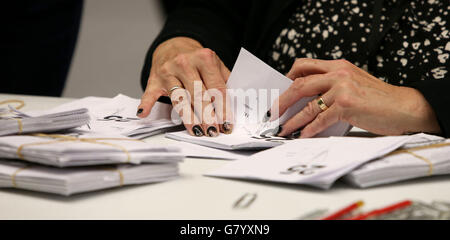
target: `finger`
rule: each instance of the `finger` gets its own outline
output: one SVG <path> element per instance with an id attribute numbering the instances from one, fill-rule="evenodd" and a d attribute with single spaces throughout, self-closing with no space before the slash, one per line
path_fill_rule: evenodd
<path id="1" fill-rule="evenodd" d="M 175 87 L 181 87 L 170 92 L 170 96 L 174 111 L 179 115 L 188 133 L 194 136 L 203 136 L 204 132 L 201 126 L 201 122 L 199 120 L 196 116 L 191 106 L 190 98 L 189 93 L 185 90 L 183 85 L 177 78 L 172 75 L 164 75 L 163 84 L 164 82 L 164 88 L 169 90 Z M 168 93 L 166 89 L 166 95 Z"/>
<path id="2" fill-rule="evenodd" d="M 278 136 L 286 136 L 299 129 L 303 127 L 315 119 L 315 118 L 324 111 L 319 107 L 318 99 L 314 99 L 307 104 L 305 108 L 304 108 L 285 123 L 281 126 L 281 130 L 278 134 Z M 329 108 L 333 103 L 333 98 L 332 93 L 328 92 L 322 96 L 323 101 Z"/>
<path id="3" fill-rule="evenodd" d="M 211 99 L 207 97 L 209 95 L 205 95 L 206 87 L 204 86 L 199 73 L 197 69 L 193 64 L 193 62 L 186 58 L 178 58 L 174 63 L 177 63 L 171 66 L 172 70 L 175 74 L 176 78 L 180 80 L 185 88 L 189 93 L 192 106 L 195 114 L 200 121 L 204 132 L 208 136 L 213 137 L 218 136 L 219 132 L 219 128 L 214 111 L 211 107 Z"/>
<path id="4" fill-rule="evenodd" d="M 331 107 L 325 111 L 321 112 L 316 118 L 303 129 L 301 133 L 300 138 L 307 138 L 312 137 L 325 130 L 334 124 L 338 122 L 342 113 L 341 108 L 340 108 L 336 106 Z"/>
<path id="5" fill-rule="evenodd" d="M 203 81 L 204 85 L 207 90 L 205 97 L 208 97 L 211 102 L 213 103 L 214 111 L 216 115 L 219 126 L 221 132 L 227 133 L 231 133 L 233 125 L 232 124 L 232 116 L 229 102 L 229 98 L 227 96 L 226 86 L 224 76 L 222 69 L 223 64 L 217 56 L 211 51 L 205 51 L 199 60 L 202 62 L 197 62 L 198 69 L 201 77 Z"/>
<path id="6" fill-rule="evenodd" d="M 345 60 L 326 60 L 306 58 L 299 58 L 295 60 L 295 61 L 290 70 L 285 76 L 293 80 L 297 78 L 317 74 L 321 74 L 341 69 L 345 67 L 350 67 L 351 64 Z"/>
<path id="7" fill-rule="evenodd" d="M 189 93 L 187 90 L 179 88 L 173 91 L 170 96 L 174 111 L 178 113 L 178 114 L 182 120 L 185 127 L 189 134 L 196 136 L 205 136 L 204 131 L 201 126 L 201 123 L 194 112 L 191 105 Z"/>
<path id="8" fill-rule="evenodd" d="M 335 78 L 334 73 L 328 73 L 326 74 L 311 75 L 306 77 L 296 79 L 287 90 L 280 95 L 274 102 L 271 107 L 270 112 L 270 120 L 272 121 L 283 115 L 287 109 L 301 99 L 305 97 L 309 97 L 313 96 L 329 91 L 335 82 Z M 273 113 L 279 113 L 277 114 L 271 114 Z"/>
<path id="9" fill-rule="evenodd" d="M 138 107 L 136 115 L 139 117 L 144 118 L 148 116 L 150 114 L 151 110 L 158 99 L 160 97 L 167 94 L 166 90 L 158 84 L 149 84 L 154 82 L 156 81 L 150 81 L 149 79 L 149 83 L 146 89 L 141 98 L 141 101 Z"/>

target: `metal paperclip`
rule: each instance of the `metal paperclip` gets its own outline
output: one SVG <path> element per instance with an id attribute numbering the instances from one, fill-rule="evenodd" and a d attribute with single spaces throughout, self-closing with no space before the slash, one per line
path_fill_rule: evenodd
<path id="1" fill-rule="evenodd" d="M 245 209 L 249 207 L 256 199 L 257 197 L 257 193 L 246 193 L 240 197 L 233 205 L 233 208 L 236 209 Z"/>

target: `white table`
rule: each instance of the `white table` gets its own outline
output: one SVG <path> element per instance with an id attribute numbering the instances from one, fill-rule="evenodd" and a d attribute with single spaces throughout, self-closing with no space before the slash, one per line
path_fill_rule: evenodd
<path id="1" fill-rule="evenodd" d="M 429 203 L 433 200 L 439 200 L 450 201 L 450 176 L 434 177 L 368 189 L 356 189 L 341 183 L 335 184 L 331 190 L 325 191 L 302 186 L 222 179 L 201 176 L 206 172 L 219 167 L 227 162 L 219 160 L 187 158 L 180 166 L 181 177 L 176 180 L 161 183 L 118 188 L 66 197 L 14 189 L 0 189 L 0 219 L 294 219 L 314 210 L 323 208 L 338 209 L 357 200 L 364 200 L 366 204 L 363 209 L 368 210 L 387 205 L 406 199 L 421 200 Z M 22 110 L 36 110 L 50 108 L 71 100 L 70 99 L 0 94 L 0 101 L 8 99 L 22 99 L 26 104 Z M 247 209 L 232 209 L 233 204 L 245 193 L 257 193 L 257 199 Z M 168 144 L 177 143 L 160 135 L 149 138 L 147 141 Z"/>

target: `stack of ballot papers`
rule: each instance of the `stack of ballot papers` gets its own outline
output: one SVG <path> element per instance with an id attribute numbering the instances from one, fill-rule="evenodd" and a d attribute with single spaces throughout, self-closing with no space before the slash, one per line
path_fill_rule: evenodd
<path id="1" fill-rule="evenodd" d="M 77 193 L 86 192 L 128 185 L 149 183 L 166 181 L 178 177 L 178 165 L 175 163 L 165 163 L 151 164 L 133 165 L 127 164 L 90 167 L 64 168 L 51 168 L 34 164 L 26 164 L 21 162 L 13 161 L 0 160 L 0 187 L 12 187 L 29 190 L 57 194 L 66 196 Z"/>
<path id="2" fill-rule="evenodd" d="M 428 141 L 413 143 L 409 143 L 397 151 L 363 165 L 349 173 L 344 178 L 345 181 L 357 187 L 363 188 L 396 182 L 411 179 L 435 175 L 441 175 L 450 174 L 450 140 L 438 139 L 435 141 Z"/>
<path id="3" fill-rule="evenodd" d="M 323 189 L 329 189 L 336 180 L 348 174 L 351 176 L 352 171 L 373 160 L 379 159 L 392 152 L 403 147 L 425 143 L 432 144 L 443 140 L 443 138 L 425 134 L 402 136 L 391 136 L 370 138 L 352 137 L 336 137 L 303 139 L 293 140 L 277 147 L 260 152 L 243 159 L 234 161 L 205 175 L 209 176 L 242 179 L 250 179 L 255 180 L 307 185 Z M 408 157 L 397 164 L 407 166 L 405 170 L 399 171 L 404 168 L 399 165 L 395 166 L 392 163 L 389 171 L 376 171 L 370 175 L 370 169 L 363 174 L 355 174 L 350 180 L 362 186 L 373 184 L 385 183 L 419 176 L 419 170 L 424 171 L 420 174 L 429 174 L 430 164 L 423 160 L 414 159 L 415 164 L 407 161 L 412 158 Z M 436 175 L 448 171 L 448 166 L 450 162 L 449 148 L 443 148 L 441 153 L 432 155 L 439 156 L 432 166 Z M 418 154 L 432 157 L 431 153 L 427 154 L 426 151 L 431 151 L 431 149 L 421 150 Z M 405 154 L 391 156 L 397 158 Z"/>
<path id="4" fill-rule="evenodd" d="M 73 128 L 79 127 L 85 125 L 89 122 L 90 117 L 86 108 L 78 108 L 66 111 L 56 111 L 52 113 L 36 115 L 32 116 L 11 108 L 10 111 L 13 115 L 9 117 L 0 117 L 0 136 L 36 132 L 51 132 Z"/>
<path id="5" fill-rule="evenodd" d="M 8 136 L 0 137 L 0 158 L 20 158 L 26 161 L 47 165 L 59 167 L 84 166 L 124 163 L 139 164 L 144 163 L 167 162 L 178 162 L 182 160 L 184 156 L 179 148 L 174 146 L 157 145 L 126 137 L 116 134 L 97 134 L 89 133 L 75 133 L 70 135 L 16 136 Z"/>
<path id="6" fill-rule="evenodd" d="M 232 70 L 230 77 L 227 82 L 231 104 L 234 113 L 235 125 L 233 132 L 229 135 L 221 134 L 217 137 L 211 138 L 201 138 L 190 135 L 185 131 L 167 133 L 166 137 L 177 140 L 189 142 L 209 147 L 227 150 L 248 150 L 265 149 L 283 144 L 286 139 L 274 136 L 275 132 L 271 130 L 283 123 L 299 112 L 311 101 L 318 96 L 304 98 L 299 101 L 288 109 L 278 120 L 270 123 L 264 123 L 263 118 L 273 103 L 279 95 L 289 88 L 293 81 L 275 70 L 243 48 L 240 53 Z M 317 137 L 338 136 L 343 136 L 351 129 L 350 125 L 344 122 L 338 122 L 317 135 Z M 247 99 L 252 98 L 247 101 L 240 101 L 237 99 L 243 98 L 242 93 L 248 93 Z M 252 106 L 248 103 L 253 101 L 259 106 Z M 243 111 L 235 111 L 241 109 Z"/>
<path id="7" fill-rule="evenodd" d="M 147 118 L 141 119 L 136 116 L 136 112 L 140 103 L 140 99 L 136 99 L 120 94 L 113 98 L 93 97 L 87 97 L 64 104 L 43 113 L 51 113 L 61 111 L 68 111 L 82 107 L 88 109 L 91 119 L 89 123 L 76 129 L 81 130 L 102 133 L 118 133 L 122 135 L 138 139 L 142 139 L 154 135 L 170 130 L 180 128 L 181 122 L 176 114 L 172 115 L 172 105 L 156 102 L 151 112 Z"/>
<path id="8" fill-rule="evenodd" d="M 11 187 L 65 195 L 126 185 L 166 181 L 178 176 L 178 163 L 183 160 L 184 155 L 178 147 L 153 144 L 130 138 L 117 134 L 111 134 L 76 131 L 63 134 L 42 134 L 6 136 L 0 137 L 0 159 L 5 159 L 0 161 L 0 187 Z"/>

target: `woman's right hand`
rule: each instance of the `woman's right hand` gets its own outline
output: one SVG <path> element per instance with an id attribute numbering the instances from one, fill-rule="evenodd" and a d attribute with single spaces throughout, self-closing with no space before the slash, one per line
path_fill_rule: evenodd
<path id="1" fill-rule="evenodd" d="M 146 89 L 141 99 L 141 102 L 138 108 L 137 116 L 142 118 L 148 116 L 154 104 L 160 96 L 170 96 L 174 108 L 180 116 L 187 130 L 191 135 L 198 136 L 206 135 L 211 137 L 218 136 L 219 131 L 227 134 L 232 132 L 232 117 L 226 93 L 226 83 L 230 74 L 229 70 L 212 50 L 203 47 L 198 41 L 185 37 L 175 37 L 160 44 L 153 53 L 152 66 Z"/>

